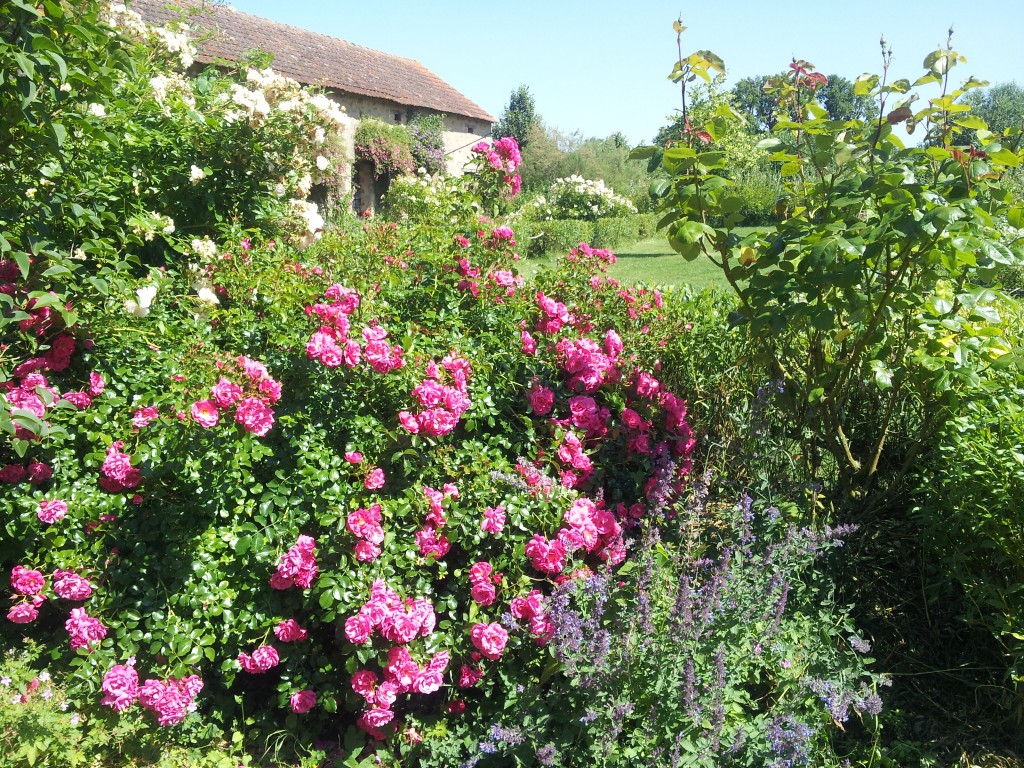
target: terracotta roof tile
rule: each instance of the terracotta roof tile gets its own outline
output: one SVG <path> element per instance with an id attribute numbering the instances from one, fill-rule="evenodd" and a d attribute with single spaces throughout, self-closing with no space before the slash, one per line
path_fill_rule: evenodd
<path id="1" fill-rule="evenodd" d="M 494 117 L 417 62 L 353 44 L 346 41 L 197 0 L 132 0 L 128 6 L 152 24 L 181 19 L 181 8 L 197 9 L 198 13 L 189 16 L 187 23 L 197 31 L 200 27 L 216 32 L 199 45 L 198 61 L 208 63 L 223 59 L 235 61 L 247 50 L 260 49 L 274 54 L 273 70 L 308 85 L 317 85 L 347 93 L 383 99 L 405 106 L 428 108 L 440 112 L 494 122 Z"/>

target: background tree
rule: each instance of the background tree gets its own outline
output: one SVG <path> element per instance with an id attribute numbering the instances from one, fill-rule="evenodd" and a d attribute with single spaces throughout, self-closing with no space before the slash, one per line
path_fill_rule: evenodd
<path id="1" fill-rule="evenodd" d="M 765 85 L 770 80 L 784 77 L 784 73 L 777 75 L 768 75 L 754 76 L 741 79 L 733 87 L 731 92 L 734 98 L 734 105 L 748 120 L 748 127 L 756 133 L 766 133 L 771 132 L 777 121 L 776 111 L 777 107 L 775 97 L 765 92 Z"/>
<path id="2" fill-rule="evenodd" d="M 540 123 L 540 117 L 537 113 L 534 99 L 527 86 L 521 85 L 511 94 L 509 103 L 492 129 L 492 136 L 496 139 L 510 136 L 515 138 L 521 149 L 525 148 L 531 140 L 531 130 Z"/>
<path id="3" fill-rule="evenodd" d="M 854 119 L 865 119 L 871 114 L 874 102 L 865 96 L 857 96 L 854 91 L 854 84 L 848 79 L 840 75 L 832 74 L 828 76 L 828 83 L 817 91 L 818 100 L 821 105 L 828 113 L 830 119 L 842 121 Z"/>
<path id="4" fill-rule="evenodd" d="M 984 119 L 992 132 L 1002 132 L 1011 127 L 1021 128 L 1024 120 L 1024 90 L 1014 82 L 998 84 L 989 88 L 970 91 L 962 100 L 972 107 L 972 112 Z"/>

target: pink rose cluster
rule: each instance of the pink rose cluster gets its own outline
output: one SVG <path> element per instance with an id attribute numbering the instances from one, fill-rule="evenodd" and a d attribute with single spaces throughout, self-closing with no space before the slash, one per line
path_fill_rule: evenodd
<path id="1" fill-rule="evenodd" d="M 430 510 L 427 515 L 423 527 L 416 532 L 415 537 L 420 554 L 425 557 L 441 558 L 447 554 L 450 548 L 450 543 L 444 535 L 438 531 L 447 524 L 447 519 L 444 513 L 443 504 L 447 498 L 459 499 L 459 491 L 454 484 L 449 483 L 444 485 L 442 491 L 438 491 L 428 486 L 424 486 L 424 495 L 427 499 Z"/>
<path id="2" fill-rule="evenodd" d="M 306 589 L 311 587 L 318 574 L 318 567 L 315 555 L 316 546 L 315 539 L 306 535 L 299 535 L 294 545 L 279 560 L 276 571 L 271 577 L 269 581 L 271 587 L 278 590 L 283 590 L 295 586 Z"/>
<path id="3" fill-rule="evenodd" d="M 542 645 L 546 644 L 554 634 L 555 626 L 549 619 L 544 604 L 544 599 L 542 593 L 535 589 L 530 592 L 526 597 L 518 597 L 511 599 L 510 612 L 515 619 L 525 620 L 528 624 L 531 635 L 535 638 L 536 642 Z"/>
<path id="4" fill-rule="evenodd" d="M 372 562 L 382 553 L 379 545 L 383 542 L 385 534 L 381 522 L 382 506 L 375 503 L 366 508 L 359 508 L 347 516 L 346 527 L 358 540 L 354 549 L 357 560 L 361 562 Z"/>
<path id="5" fill-rule="evenodd" d="M 281 384 L 270 376 L 265 365 L 240 355 L 235 361 L 238 367 L 238 376 L 244 385 L 240 385 L 225 376 L 221 376 L 217 384 L 210 388 L 210 398 L 192 403 L 191 412 L 193 420 L 204 428 L 216 427 L 222 415 L 234 407 L 236 420 L 247 432 L 264 437 L 274 425 L 274 416 L 271 406 L 279 402 L 282 394 Z M 225 367 L 219 363 L 218 367 Z"/>
<path id="6" fill-rule="evenodd" d="M 181 679 L 169 678 L 165 680 L 147 679 L 140 687 L 138 673 L 135 669 L 133 659 L 126 664 L 113 666 L 104 676 L 101 687 L 104 694 L 100 704 L 111 707 L 118 712 L 124 712 L 138 701 L 143 708 L 153 711 L 157 716 L 159 726 L 168 726 L 182 722 L 190 712 L 197 710 L 195 699 L 204 686 L 202 679 L 194 674 Z"/>
<path id="7" fill-rule="evenodd" d="M 375 631 L 379 631 L 384 638 L 394 643 L 407 644 L 418 637 L 426 637 L 433 632 L 436 622 L 433 606 L 429 600 L 408 598 L 404 600 L 382 580 L 378 579 L 373 582 L 369 599 L 360 609 L 356 615 L 348 618 L 345 623 L 345 635 L 350 642 L 359 645 L 367 643 Z"/>
<path id="8" fill-rule="evenodd" d="M 453 431 L 462 415 L 472 405 L 468 395 L 469 362 L 453 352 L 444 357 L 440 367 L 433 360 L 428 364 L 425 379 L 411 392 L 422 408 L 418 413 L 403 411 L 399 413 L 400 424 L 411 434 L 424 434 L 435 437 L 446 435 Z M 450 379 L 450 385 L 444 382 Z"/>
<path id="9" fill-rule="evenodd" d="M 263 673 L 278 665 L 280 660 L 278 652 L 273 646 L 265 645 L 261 645 L 253 651 L 251 655 L 243 652 L 238 655 L 237 659 L 242 669 L 250 673 Z"/>
<path id="10" fill-rule="evenodd" d="M 64 501 L 58 500 L 44 500 L 39 502 L 37 516 L 40 521 L 47 524 L 54 524 L 63 519 L 66 515 L 68 510 L 67 505 Z"/>
<path id="11" fill-rule="evenodd" d="M 443 650 L 436 652 L 423 667 L 413 659 L 407 648 L 399 645 L 389 649 L 387 664 L 382 664 L 383 678 L 370 669 L 360 669 L 352 675 L 350 683 L 353 690 L 366 701 L 368 709 L 356 720 L 361 728 L 375 738 L 382 739 L 386 736 L 380 729 L 395 718 L 392 708 L 399 696 L 410 693 L 431 694 L 439 690 L 444 682 L 444 674 L 450 660 L 449 652 Z"/>
<path id="12" fill-rule="evenodd" d="M 509 186 L 509 194 L 514 197 L 521 189 L 522 179 L 515 172 L 522 162 L 520 151 L 517 141 L 512 137 L 502 137 L 489 146 L 486 142 L 479 142 L 473 146 L 471 151 L 481 156 L 489 167 L 503 176 L 505 184 Z"/>
<path id="13" fill-rule="evenodd" d="M 403 347 L 388 343 L 388 332 L 381 325 L 370 325 L 362 329 L 363 346 L 356 338 L 350 338 L 351 324 L 350 315 L 360 306 L 360 295 L 355 291 L 335 283 L 325 291 L 325 301 L 305 308 L 307 316 L 316 316 L 322 324 L 311 336 L 306 346 L 307 358 L 318 361 L 330 369 L 343 365 L 354 369 L 364 358 L 374 371 L 382 375 L 404 367 Z"/>
<path id="14" fill-rule="evenodd" d="M 602 503 L 580 496 L 563 515 L 564 524 L 553 541 L 539 534 L 535 534 L 525 547 L 525 554 L 530 558 L 532 566 L 540 572 L 553 575 L 561 573 L 565 566 L 565 558 L 576 550 L 582 550 L 589 554 L 593 554 L 612 565 L 619 565 L 625 558 L 626 552 L 621 527 L 611 510 L 607 509 Z"/>
<path id="15" fill-rule="evenodd" d="M 471 598 L 481 606 L 488 606 L 494 603 L 496 599 L 496 586 L 502 582 L 502 574 L 493 572 L 493 566 L 488 562 L 482 561 L 476 563 L 469 568 L 468 576 L 471 586 Z"/>
<path id="16" fill-rule="evenodd" d="M 603 262 L 607 264 L 615 264 L 617 261 L 616 255 L 609 250 L 593 248 L 588 244 L 584 242 L 580 242 L 576 248 L 571 249 L 565 260 L 572 262 L 578 262 L 587 259 L 595 259 Z"/>
<path id="17" fill-rule="evenodd" d="M 320 328 L 312 334 L 306 349 L 309 358 L 320 362 L 328 368 L 335 368 L 343 363 L 351 369 L 360 363 L 362 356 L 362 348 L 357 340 L 348 338 L 350 327 L 350 316 L 360 305 L 360 294 L 339 284 L 332 284 L 325 293 L 325 301 L 306 308 L 307 316 L 316 316 L 321 322 Z"/>
<path id="18" fill-rule="evenodd" d="M 15 593 L 26 598 L 12 606 L 7 615 L 8 620 L 20 624 L 28 624 L 38 618 L 39 608 L 47 599 L 43 593 L 46 587 L 46 578 L 40 571 L 17 565 L 12 569 L 11 586 Z M 73 601 L 86 600 L 92 594 L 92 587 L 88 581 L 76 573 L 57 569 L 52 576 L 52 585 L 54 593 L 60 598 Z M 68 620 L 67 629 L 72 635 L 72 648 L 87 647 L 94 640 L 101 640 L 107 631 L 98 621 L 87 616 L 83 610 L 80 615 L 72 611 L 72 618 Z"/>
<path id="19" fill-rule="evenodd" d="M 139 468 L 131 465 L 131 456 L 121 450 L 124 445 L 123 441 L 116 441 L 108 447 L 106 457 L 101 469 L 101 476 L 98 481 L 101 488 L 109 493 L 119 493 L 136 488 L 142 482 L 142 474 Z"/>
<path id="20" fill-rule="evenodd" d="M 97 618 L 89 616 L 84 608 L 74 608 L 65 624 L 66 629 L 70 636 L 70 647 L 74 650 L 85 647 L 90 653 L 93 649 L 92 644 L 101 642 L 107 636 L 107 629 Z"/>

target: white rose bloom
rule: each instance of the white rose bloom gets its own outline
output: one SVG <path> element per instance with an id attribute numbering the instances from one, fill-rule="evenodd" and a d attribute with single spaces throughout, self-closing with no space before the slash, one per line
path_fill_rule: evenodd
<path id="1" fill-rule="evenodd" d="M 193 164 L 190 170 L 190 180 L 192 184 L 196 184 L 203 179 L 206 175 L 203 169 Z"/>
<path id="2" fill-rule="evenodd" d="M 324 129 L 318 126 L 315 130 L 314 137 L 314 141 L 316 144 L 320 144 L 324 143 L 326 139 L 326 135 Z"/>
<path id="3" fill-rule="evenodd" d="M 102 104 L 96 103 L 90 103 L 88 107 L 89 113 L 96 117 L 101 117 L 101 118 L 106 116 L 105 108 Z"/>
<path id="4" fill-rule="evenodd" d="M 59 88 L 60 91 L 66 93 L 71 92 L 72 89 L 70 84 L 64 81 Z"/>
<path id="5" fill-rule="evenodd" d="M 322 171 L 326 170 L 329 167 L 330 163 L 326 157 L 322 155 L 318 155 L 315 161 L 317 168 Z"/>
<path id="6" fill-rule="evenodd" d="M 212 305 L 219 305 L 219 300 L 212 288 L 207 285 L 202 285 L 197 288 L 197 295 L 199 299 L 205 303 Z"/>

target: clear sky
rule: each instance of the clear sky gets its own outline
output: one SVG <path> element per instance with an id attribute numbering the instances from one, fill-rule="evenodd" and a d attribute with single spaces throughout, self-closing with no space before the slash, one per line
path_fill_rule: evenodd
<path id="1" fill-rule="evenodd" d="M 782 71 L 794 57 L 813 63 L 820 72 L 854 78 L 865 72 L 881 72 L 879 38 L 884 32 L 893 50 L 892 77 L 918 78 L 925 55 L 945 42 L 950 23 L 956 27 L 952 47 L 969 60 L 952 72 L 957 82 L 971 75 L 994 83 L 1015 81 L 1024 86 L 1024 0 L 872 0 L 793 2 L 742 0 L 691 2 L 655 0 L 522 1 L 501 3 L 460 0 L 380 0 L 356 3 L 351 0 L 226 0 L 235 9 L 344 39 L 353 43 L 416 60 L 497 118 L 520 83 L 529 87 L 544 123 L 565 132 L 603 138 L 619 130 L 634 144 L 649 142 L 679 103 L 678 89 L 666 79 L 678 55 L 671 23 L 681 15 L 684 24 L 683 53 L 708 48 L 725 60 L 729 82 L 748 76 Z"/>

